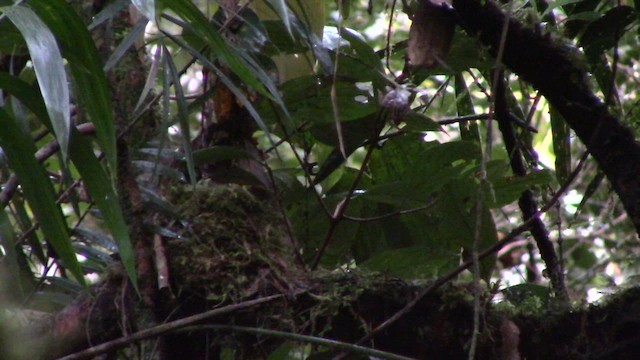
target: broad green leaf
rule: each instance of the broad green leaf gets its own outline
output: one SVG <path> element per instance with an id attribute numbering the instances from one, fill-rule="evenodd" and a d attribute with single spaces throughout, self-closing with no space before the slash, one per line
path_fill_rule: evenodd
<path id="1" fill-rule="evenodd" d="M 455 180 L 448 184 L 441 193 L 441 198 L 437 205 L 437 211 L 440 217 L 438 224 L 438 230 L 442 241 L 453 243 L 463 248 L 465 258 L 470 258 L 474 243 L 478 244 L 476 250 L 481 251 L 495 244 L 498 240 L 496 227 L 491 213 L 486 205 L 477 206 L 479 188 L 464 180 Z M 491 255 L 480 262 L 480 274 L 482 278 L 488 281 L 495 266 L 496 256 Z"/>
<path id="2" fill-rule="evenodd" d="M 26 41 L 43 98 L 45 102 L 51 123 L 65 160 L 68 158 L 68 151 L 71 125 L 69 89 L 63 59 L 55 39 L 51 31 L 43 21 L 30 9 L 23 6 L 7 6 L 0 9 L 18 28 Z"/>
<path id="3" fill-rule="evenodd" d="M 404 117 L 403 121 L 406 125 L 401 129 L 404 131 L 421 132 L 438 131 L 442 131 L 442 127 L 435 121 L 429 117 L 419 112 L 412 111 Z"/>
<path id="4" fill-rule="evenodd" d="M 416 246 L 412 247 L 388 250 L 377 254 L 360 265 L 374 271 L 378 271 L 391 274 L 408 280 L 415 279 L 433 278 L 447 269 L 451 269 L 459 263 L 459 253 L 454 251 L 450 252 L 437 253 L 431 248 L 424 246 Z"/>
<path id="5" fill-rule="evenodd" d="M 309 49 L 308 48 L 303 37 L 299 31 L 295 31 L 292 38 L 289 34 L 281 21 L 272 20 L 268 20 L 262 22 L 269 38 L 269 42 L 266 46 L 264 50 L 269 55 L 288 54 L 301 53 Z"/>
<path id="6" fill-rule="evenodd" d="M 575 266 L 586 270 L 590 270 L 594 268 L 598 262 L 598 257 L 595 255 L 591 246 L 584 244 L 571 249 L 571 257 L 574 261 Z"/>
<path id="7" fill-rule="evenodd" d="M 335 119 L 333 113 L 333 106 L 330 95 L 331 91 L 331 87 L 328 83 L 321 85 L 312 85 L 306 88 L 303 93 L 287 101 L 285 93 L 285 99 L 292 117 L 299 123 L 309 121 L 314 124 L 335 124 Z M 344 122 L 361 118 L 374 113 L 379 110 L 379 104 L 367 91 L 359 89 L 355 84 L 347 82 L 340 82 L 335 85 L 337 102 L 336 106 L 340 109 L 340 121 Z"/>
<path id="8" fill-rule="evenodd" d="M 24 194 L 28 201 L 33 212 L 39 221 L 42 231 L 64 264 L 81 284 L 85 283 L 82 271 L 70 242 L 67 226 L 60 208 L 56 203 L 53 187 L 45 170 L 36 160 L 35 155 L 36 149 L 31 139 L 27 137 L 15 122 L 4 110 L 0 108 L 0 145 L 7 156 L 11 168 L 18 177 Z"/>
<path id="9" fill-rule="evenodd" d="M 423 205 L 432 199 L 432 193 L 439 191 L 443 186 L 464 175 L 466 170 L 479 158 L 479 145 L 473 142 L 459 141 L 441 144 L 424 142 L 420 133 L 392 139 L 386 142 L 384 148 L 373 156 L 370 166 L 371 173 L 377 184 L 367 189 L 363 197 L 369 200 L 395 205 L 405 208 L 411 208 Z"/>
<path id="10" fill-rule="evenodd" d="M 58 39 L 62 52 L 66 59 L 78 92 L 77 96 L 81 103 L 81 107 L 95 127 L 98 141 L 109 165 L 110 173 L 115 176 L 117 169 L 116 139 L 111 96 L 106 76 L 103 70 L 99 54 L 92 38 L 86 27 L 75 11 L 65 0 L 35 0 L 29 3 L 42 19 L 51 29 Z M 60 92 L 68 88 L 65 81 L 65 86 Z M 55 127 L 55 119 L 51 119 Z"/>
<path id="11" fill-rule="evenodd" d="M 348 62 L 352 59 L 354 62 L 358 62 L 364 69 L 368 69 L 369 77 L 376 89 L 384 89 L 386 85 L 391 85 L 384 75 L 384 71 L 380 57 L 375 52 L 371 46 L 357 33 L 351 29 L 343 28 L 340 33 L 341 37 L 348 41 L 354 53 L 354 56 L 349 56 L 341 51 L 340 54 L 342 55 L 339 60 L 338 74 L 341 74 L 347 72 L 354 66 Z"/>
<path id="12" fill-rule="evenodd" d="M 366 42 L 362 36 L 353 30 L 346 28 L 342 28 L 340 34 L 343 38 L 348 41 L 350 45 L 354 50 L 358 56 L 358 58 L 372 69 L 372 71 L 383 71 L 381 59 L 375 52 L 369 43 Z"/>
<path id="13" fill-rule="evenodd" d="M 542 186 L 547 185 L 553 182 L 553 176 L 551 172 L 547 170 L 541 170 L 532 172 L 524 176 L 496 176 L 490 173 L 489 176 L 492 186 L 494 198 L 485 197 L 488 208 L 498 208 L 513 202 L 519 198 L 524 191 L 536 186 Z M 505 169 L 508 165 L 501 161 L 499 161 Z M 488 173 L 494 169 L 488 167 Z"/>

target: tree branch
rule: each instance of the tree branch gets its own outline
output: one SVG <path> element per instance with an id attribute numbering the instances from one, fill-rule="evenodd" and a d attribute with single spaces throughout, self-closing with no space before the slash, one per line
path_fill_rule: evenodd
<path id="1" fill-rule="evenodd" d="M 453 5 L 463 26 L 468 33 L 479 38 L 493 56 L 497 56 L 504 22 L 509 20 L 509 31 L 506 37 L 502 60 L 505 65 L 523 79 L 531 84 L 559 111 L 599 164 L 619 196 L 637 231 L 640 232 L 640 155 L 640 146 L 635 141 L 632 132 L 621 123 L 619 119 L 609 113 L 605 105 L 594 93 L 590 86 L 586 70 L 580 68 L 575 60 L 579 55 L 578 50 L 572 50 L 569 45 L 560 43 L 549 35 L 524 26 L 516 20 L 507 18 L 497 5 L 490 1 L 466 0 L 453 0 Z"/>

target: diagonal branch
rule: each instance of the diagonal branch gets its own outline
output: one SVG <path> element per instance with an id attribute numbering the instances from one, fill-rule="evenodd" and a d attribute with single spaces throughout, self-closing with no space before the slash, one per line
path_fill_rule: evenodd
<path id="1" fill-rule="evenodd" d="M 527 175 L 527 168 L 523 159 L 521 150 L 518 145 L 515 130 L 509 117 L 509 111 L 505 93 L 506 89 L 503 71 L 497 71 L 498 74 L 493 78 L 497 81 L 494 85 L 495 107 L 495 115 L 509 157 L 512 170 L 515 175 L 523 176 Z M 564 274 L 548 232 L 543 222 L 539 217 L 534 219 L 530 231 L 535 240 L 541 256 L 546 265 L 554 293 L 557 299 L 566 304 L 568 304 L 569 299 L 564 280 Z M 538 209 L 538 205 L 531 190 L 526 190 L 521 195 L 519 201 L 519 206 L 522 212 L 524 219 L 532 218 Z"/>
<path id="2" fill-rule="evenodd" d="M 635 142 L 632 132 L 621 123 L 619 119 L 611 114 L 590 87 L 586 70 L 579 67 L 575 60 L 578 52 L 546 35 L 533 29 L 525 27 L 516 20 L 507 18 L 497 5 L 490 1 L 466 0 L 453 0 L 453 6 L 457 12 L 464 28 L 473 36 L 479 36 L 480 41 L 487 47 L 492 55 L 496 56 L 500 46 L 500 39 L 505 21 L 509 21 L 509 32 L 506 37 L 502 62 L 511 70 L 530 83 L 559 111 L 599 164 L 619 196 L 637 231 L 640 232 L 640 155 L 640 145 Z"/>

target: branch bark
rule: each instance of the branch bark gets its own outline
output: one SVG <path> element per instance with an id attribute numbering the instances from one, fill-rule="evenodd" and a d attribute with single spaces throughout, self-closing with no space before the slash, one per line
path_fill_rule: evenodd
<path id="1" fill-rule="evenodd" d="M 561 44 L 550 35 L 525 26 L 513 19 L 509 19 L 492 1 L 464 0 L 453 0 L 453 5 L 465 30 L 472 36 L 478 36 L 481 42 L 488 47 L 492 56 L 497 56 L 505 21 L 509 21 L 502 61 L 512 71 L 539 90 L 542 95 L 559 111 L 599 164 L 619 196 L 636 229 L 640 234 L 640 156 L 640 145 L 635 141 L 633 133 L 621 123 L 619 119 L 610 113 L 603 102 L 596 96 L 590 86 L 587 71 L 579 67 L 576 62 L 577 50 L 571 50 L 567 44 Z"/>
<path id="2" fill-rule="evenodd" d="M 265 294 L 260 298 L 208 311 L 204 310 L 129 336 L 123 335 L 118 319 L 123 317 L 122 310 L 113 300 L 119 298 L 122 281 L 127 279 L 122 274 L 104 284 L 100 295 L 91 302 L 89 297 L 75 303 L 57 315 L 44 338 L 48 345 L 42 359 L 55 359 L 94 345 L 90 350 L 65 357 L 69 359 L 89 358 L 105 352 L 110 353 L 126 345 L 163 336 L 176 339 L 172 343 L 180 357 L 167 357 L 197 359 L 214 357 L 223 347 L 237 350 L 235 359 L 251 359 L 264 356 L 288 340 L 277 336 L 230 334 L 230 329 L 209 330 L 206 336 L 198 332 L 176 333 L 178 329 L 196 322 L 202 325 L 234 325 L 312 335 L 352 343 L 386 320 L 388 316 L 406 305 L 421 288 L 395 279 L 359 273 L 355 274 L 340 274 L 315 278 L 311 287 L 305 291 L 287 296 Z M 486 305 L 477 352 L 477 359 L 590 359 L 637 359 L 640 355 L 640 339 L 637 335 L 639 316 L 631 310 L 640 307 L 640 288 L 632 288 L 613 296 L 606 305 L 554 313 L 546 312 L 546 305 L 518 304 L 506 311 L 494 307 L 489 293 L 481 294 Z M 445 286 L 418 301 L 408 315 L 375 335 L 363 346 L 418 359 L 467 359 L 468 343 L 472 327 L 472 292 L 481 290 L 462 284 Z M 32 336 L 30 344 L 43 344 Z"/>

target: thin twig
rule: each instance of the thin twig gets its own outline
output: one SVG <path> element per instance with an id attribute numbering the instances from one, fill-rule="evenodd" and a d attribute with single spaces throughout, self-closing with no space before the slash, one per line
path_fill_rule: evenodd
<path id="1" fill-rule="evenodd" d="M 179 332 L 189 332 L 207 330 L 228 330 L 240 332 L 245 332 L 255 334 L 287 339 L 297 342 L 303 342 L 333 348 L 344 351 L 348 351 L 352 353 L 366 355 L 376 359 L 405 360 L 411 360 L 415 359 L 379 350 L 330 339 L 281 331 L 268 329 L 229 325 L 197 325 L 187 327 L 179 330 Z"/>
<path id="2" fill-rule="evenodd" d="M 270 296 L 226 306 L 163 324 L 137 332 L 128 336 L 115 339 L 70 355 L 59 358 L 58 360 L 70 360 L 89 359 L 101 354 L 115 350 L 136 342 L 150 338 L 158 337 L 179 329 L 213 317 L 238 311 L 251 307 L 273 301 L 285 297 L 282 295 L 273 295 Z"/>
<path id="3" fill-rule="evenodd" d="M 364 174 L 367 165 L 376 146 L 370 145 L 368 149 L 359 171 L 354 181 L 350 190 L 345 197 L 336 207 L 334 213 L 330 218 L 330 225 L 324 240 L 315 257 L 310 270 L 315 270 L 319 264 L 322 257 L 327 247 L 331 241 L 338 225 L 344 218 L 344 214 L 349 204 L 353 194 L 357 186 Z"/>
<path id="4" fill-rule="evenodd" d="M 428 209 L 434 205 L 438 200 L 434 200 L 423 206 L 416 208 L 404 210 L 397 211 L 377 216 L 364 218 L 347 216 L 348 215 L 343 215 L 343 219 L 345 220 L 357 222 L 369 222 L 378 221 L 397 216 L 409 214 L 421 211 Z"/>
<path id="5" fill-rule="evenodd" d="M 521 176 L 527 175 L 528 171 L 519 146 L 518 147 L 516 134 L 509 117 L 508 106 L 506 96 L 506 86 L 503 72 L 500 70 L 500 75 L 492 77 L 497 82 L 493 84 L 494 92 L 495 114 L 499 129 L 502 135 L 506 150 L 509 155 L 510 165 L 514 175 Z M 557 299 L 564 305 L 568 305 L 569 299 L 567 290 L 565 284 L 562 268 L 555 250 L 554 245 L 549 236 L 548 230 L 542 220 L 538 219 L 532 225 L 531 232 L 538 248 L 547 268 L 554 293 Z M 527 189 L 521 195 L 518 202 L 520 208 L 524 219 L 530 218 L 537 210 L 538 205 L 531 190 Z"/>

